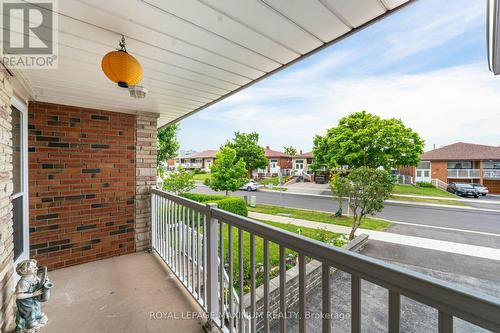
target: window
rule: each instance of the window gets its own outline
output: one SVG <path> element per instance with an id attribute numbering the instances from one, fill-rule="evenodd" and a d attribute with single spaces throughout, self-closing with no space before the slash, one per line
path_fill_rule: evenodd
<path id="1" fill-rule="evenodd" d="M 25 171 L 27 166 L 26 129 L 26 106 L 14 100 L 11 109 L 12 143 L 13 150 L 12 155 L 12 162 L 13 168 L 12 172 L 13 182 L 12 205 L 13 223 L 14 259 L 16 263 L 20 261 L 28 258 L 29 248 L 28 234 L 27 203 L 27 176 Z"/>
<path id="2" fill-rule="evenodd" d="M 276 160 L 270 160 L 270 165 L 271 169 L 275 169 L 277 167 L 278 161 Z"/>
<path id="3" fill-rule="evenodd" d="M 483 164 L 483 168 L 486 169 L 500 169 L 500 161 L 485 161 Z"/>
<path id="4" fill-rule="evenodd" d="M 21 153 L 22 143 L 22 115 L 20 111 L 16 108 L 12 108 L 12 134 L 13 154 L 12 158 L 13 168 L 13 195 L 22 191 L 22 157 Z"/>
<path id="5" fill-rule="evenodd" d="M 468 169 L 472 168 L 472 162 L 470 161 L 449 161 L 448 164 L 448 169 Z"/>
<path id="6" fill-rule="evenodd" d="M 303 170 L 304 169 L 304 165 L 303 160 L 295 160 L 295 169 L 299 170 Z"/>
<path id="7" fill-rule="evenodd" d="M 421 161 L 417 167 L 417 169 L 429 169 L 431 168 L 430 163 L 430 161 Z"/>

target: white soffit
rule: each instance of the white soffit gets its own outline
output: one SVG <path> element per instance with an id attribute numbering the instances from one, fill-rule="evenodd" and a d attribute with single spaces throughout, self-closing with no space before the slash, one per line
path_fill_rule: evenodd
<path id="1" fill-rule="evenodd" d="M 59 24 L 59 67 L 53 70 L 29 70 L 20 72 L 31 87 L 35 100 L 122 112 L 154 112 L 160 114 L 159 126 L 179 120 L 212 104 L 320 49 L 351 33 L 413 0 L 167 0 L 58 0 Z M 127 50 L 142 63 L 144 76 L 142 84 L 149 90 L 147 97 L 141 100 L 130 98 L 127 90 L 118 87 L 103 75 L 100 65 L 102 57 L 108 52 L 118 47 L 118 40 L 122 34 L 126 36 Z"/>

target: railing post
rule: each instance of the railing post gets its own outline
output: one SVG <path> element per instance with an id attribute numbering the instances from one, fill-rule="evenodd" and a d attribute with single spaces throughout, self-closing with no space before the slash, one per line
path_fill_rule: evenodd
<path id="1" fill-rule="evenodd" d="M 206 232 L 207 242 L 207 308 L 209 319 L 206 325 L 206 329 L 212 330 L 219 316 L 218 305 L 218 231 L 218 220 L 212 217 L 212 209 L 216 208 L 217 204 L 207 204 L 208 211 L 207 212 L 207 228 Z"/>

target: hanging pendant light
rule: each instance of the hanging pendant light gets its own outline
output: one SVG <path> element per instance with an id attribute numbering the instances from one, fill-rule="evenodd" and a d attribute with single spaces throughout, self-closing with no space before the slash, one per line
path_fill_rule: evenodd
<path id="1" fill-rule="evenodd" d="M 116 83 L 121 87 L 125 88 L 136 85 L 142 80 L 142 68 L 139 62 L 131 55 L 127 53 L 125 45 L 125 39 L 123 35 L 119 43 L 120 49 L 116 51 L 108 52 L 103 58 L 101 64 L 102 69 L 107 78 Z"/>

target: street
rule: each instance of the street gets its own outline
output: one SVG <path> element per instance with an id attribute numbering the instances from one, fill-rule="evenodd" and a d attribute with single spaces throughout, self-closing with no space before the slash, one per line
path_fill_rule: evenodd
<path id="1" fill-rule="evenodd" d="M 386 203 L 384 210 L 375 216 L 397 222 L 387 231 L 396 233 L 469 244 L 496 248 L 500 248 L 500 212 L 495 212 L 471 210 L 466 210 L 458 208 L 452 208 L 436 207 L 406 204 Z M 328 197 L 302 195 L 265 191 L 248 192 L 244 191 L 238 191 L 233 194 L 238 196 L 255 195 L 258 203 L 276 205 L 280 205 L 297 208 L 329 212 L 336 212 L 339 204 Z M 207 187 L 198 186 L 195 191 L 199 193 L 216 193 Z M 500 205 L 496 208 L 500 210 Z"/>

